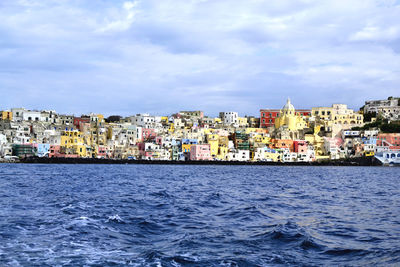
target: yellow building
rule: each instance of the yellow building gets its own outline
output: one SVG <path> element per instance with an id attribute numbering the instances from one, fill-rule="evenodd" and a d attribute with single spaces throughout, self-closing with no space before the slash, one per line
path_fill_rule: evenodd
<path id="1" fill-rule="evenodd" d="M 307 127 L 307 124 L 303 119 L 301 115 L 296 113 L 294 106 L 290 103 L 290 99 L 288 99 L 286 104 L 285 105 L 280 111 L 279 115 L 280 116 L 275 119 L 275 128 L 278 129 L 282 127 L 287 127 L 287 130 L 292 131 L 296 131 L 301 130 Z"/>
<path id="2" fill-rule="evenodd" d="M 263 156 L 265 157 L 263 158 L 267 160 L 267 161 L 269 160 L 275 162 L 281 161 L 282 159 L 281 154 L 283 153 L 279 153 L 280 151 L 275 150 L 275 151 L 271 149 L 269 150 L 265 150 Z"/>
<path id="3" fill-rule="evenodd" d="M 218 155 L 219 147 L 219 136 L 216 134 L 207 134 L 207 142 L 210 146 L 210 153 L 212 157 L 216 157 Z"/>
<path id="4" fill-rule="evenodd" d="M 245 129 L 245 133 L 247 134 L 254 133 L 264 134 L 268 134 L 268 129 L 262 128 L 255 128 L 249 127 Z"/>
<path id="5" fill-rule="evenodd" d="M 248 121 L 246 117 L 238 117 L 237 122 L 239 127 L 248 127 Z"/>
<path id="6" fill-rule="evenodd" d="M 216 158 L 220 160 L 224 160 L 226 159 L 226 155 L 227 155 L 229 151 L 228 147 L 227 147 L 223 145 L 219 145 L 217 157 Z"/>
<path id="7" fill-rule="evenodd" d="M 282 157 L 281 156 L 280 150 L 272 149 L 265 147 L 260 147 L 262 148 L 258 148 L 253 152 L 252 153 L 252 160 L 255 161 L 271 161 L 276 162 L 280 161 Z"/>
<path id="8" fill-rule="evenodd" d="M 363 126 L 363 116 L 361 113 L 357 113 L 353 110 L 347 108 L 347 105 L 343 104 L 333 104 L 332 107 L 318 107 L 312 108 L 312 116 L 316 117 L 317 122 L 331 122 L 331 124 L 349 125 L 349 127 L 359 126 Z"/>
<path id="9" fill-rule="evenodd" d="M 321 126 L 317 126 L 315 127 L 314 128 L 314 133 L 312 134 L 306 134 L 305 137 L 305 141 L 309 142 L 313 147 L 315 152 L 315 156 L 316 160 L 326 159 L 329 158 L 329 157 L 325 155 L 324 140 L 324 138 L 320 136 L 319 135 L 319 131 L 320 133 Z"/>
<path id="10" fill-rule="evenodd" d="M 91 113 L 90 116 L 90 122 L 93 123 L 100 124 L 105 122 L 104 117 L 104 115 L 100 114 L 95 114 Z"/>
<path id="11" fill-rule="evenodd" d="M 262 135 L 256 135 L 252 137 L 254 143 L 269 144 L 271 139 L 270 137 Z"/>
<path id="12" fill-rule="evenodd" d="M 83 133 L 77 130 L 66 130 L 61 133 L 61 141 L 60 145 L 63 149 L 66 154 L 77 154 L 81 157 L 87 157 L 87 151 L 86 146 L 83 140 Z"/>
<path id="13" fill-rule="evenodd" d="M 12 121 L 12 112 L 10 111 L 1 111 L 1 119 L 4 120 Z"/>
<path id="14" fill-rule="evenodd" d="M 173 123 L 172 122 L 169 126 L 168 132 L 170 133 L 174 133 L 175 132 L 175 128 Z"/>

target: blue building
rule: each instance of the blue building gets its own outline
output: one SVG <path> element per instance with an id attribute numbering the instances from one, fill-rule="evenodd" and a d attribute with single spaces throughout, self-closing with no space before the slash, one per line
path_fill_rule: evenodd
<path id="1" fill-rule="evenodd" d="M 50 150 L 50 144 L 38 144 L 37 147 L 37 156 L 40 157 L 48 157 Z"/>

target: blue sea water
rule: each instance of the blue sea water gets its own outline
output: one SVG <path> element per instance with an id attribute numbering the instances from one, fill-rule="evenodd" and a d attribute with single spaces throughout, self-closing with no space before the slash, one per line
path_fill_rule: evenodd
<path id="1" fill-rule="evenodd" d="M 298 266 L 362 266 L 377 265 L 382 266 L 400 266 L 400 168 L 367 167 L 308 167 L 253 166 L 94 165 L 46 165 L 0 164 L 0 266 L 273 266 L 277 265 Z"/>

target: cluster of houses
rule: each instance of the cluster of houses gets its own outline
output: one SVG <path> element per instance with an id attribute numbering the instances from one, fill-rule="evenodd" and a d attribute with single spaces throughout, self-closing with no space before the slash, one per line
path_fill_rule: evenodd
<path id="1" fill-rule="evenodd" d="M 380 149 L 400 149 L 400 133 L 381 133 L 379 129 L 357 130 L 363 128 L 365 114 L 375 114 L 375 120 L 378 115 L 390 122 L 400 120 L 400 107 L 399 98 L 391 98 L 387 100 L 367 101 L 362 109 L 355 111 L 342 104 L 334 104 L 330 107 L 320 107 L 296 110 L 289 100 L 281 109 L 260 109 L 260 117 L 245 116 L 241 118 L 237 112 L 220 112 L 218 117 L 208 117 L 201 111 L 182 111 L 170 116 L 153 116 L 149 114 L 139 114 L 127 117 L 111 116 L 107 118 L 99 114 L 91 114 L 79 116 L 57 114 L 55 111 L 33 111 L 22 108 L 0 111 L 0 159 L 5 159 L 35 156 L 42 157 L 131 159 L 190 161 L 202 160 L 235 161 L 279 161 L 283 162 L 310 161 L 325 159 L 338 159 L 351 157 L 372 156 Z"/>

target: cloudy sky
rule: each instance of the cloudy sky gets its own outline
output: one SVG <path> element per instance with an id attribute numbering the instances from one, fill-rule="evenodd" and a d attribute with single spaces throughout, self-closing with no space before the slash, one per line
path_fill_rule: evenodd
<path id="1" fill-rule="evenodd" d="M 289 96 L 297 109 L 343 103 L 357 109 L 368 99 L 379 99 L 400 94 L 400 0 L 164 0 L 139 0 L 135 1 L 99 0 L 0 0 L 0 109 L 23 106 L 32 109 L 54 109 L 62 113 L 74 113 L 101 112 L 107 115 L 116 114 L 125 115 L 146 112 L 157 114 L 168 114 L 181 110 L 204 110 L 207 115 L 215 115 L 220 111 L 239 111 L 240 115 L 257 115 L 260 108 L 281 108 Z"/>

